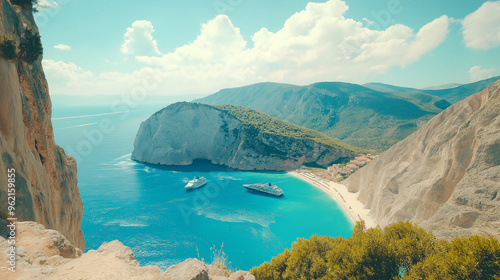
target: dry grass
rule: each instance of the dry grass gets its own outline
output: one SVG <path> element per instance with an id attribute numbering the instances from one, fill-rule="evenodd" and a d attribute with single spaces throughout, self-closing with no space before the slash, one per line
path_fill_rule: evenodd
<path id="1" fill-rule="evenodd" d="M 209 273 L 210 275 L 225 276 L 227 277 L 233 273 L 233 272 L 230 268 L 230 264 L 232 264 L 228 261 L 228 257 L 223 250 L 223 248 L 224 244 L 222 242 L 220 249 L 217 249 L 214 244 L 214 246 L 210 248 L 210 249 L 212 253 L 212 261 L 210 265 Z"/>

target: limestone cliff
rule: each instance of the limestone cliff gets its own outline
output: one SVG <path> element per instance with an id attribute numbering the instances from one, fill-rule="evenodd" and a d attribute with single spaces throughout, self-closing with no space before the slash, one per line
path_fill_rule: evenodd
<path id="1" fill-rule="evenodd" d="M 7 169 L 16 168 L 16 202 L 15 217 L 21 220 L 29 220 L 36 221 L 52 229 L 58 230 L 80 249 L 84 250 L 84 238 L 80 227 L 83 209 L 82 203 L 77 185 L 76 164 L 73 158 L 65 154 L 62 148 L 55 144 L 51 120 L 51 102 L 49 96 L 47 83 L 39 60 L 32 64 L 20 61 L 8 61 L 0 56 L 0 182 L 0 210 L 4 215 L 7 210 Z M 22 10 L 17 6 L 13 7 L 8 0 L 0 0 L 0 35 L 4 33 L 19 42 L 21 36 L 28 28 L 38 33 L 31 11 Z"/>
<path id="2" fill-rule="evenodd" d="M 352 175 L 345 183 L 350 191 L 359 193 L 358 199 L 371 209 L 378 223 L 382 226 L 402 220 L 412 220 L 425 228 L 435 230 L 436 235 L 443 238 L 451 238 L 456 236 L 478 234 L 489 235 L 500 238 L 500 103 L 500 80 L 486 89 L 450 107 L 432 119 L 419 130 L 385 152 L 368 165 Z"/>
<path id="3" fill-rule="evenodd" d="M 304 164 L 311 164 L 325 166 L 341 158 L 353 156 L 354 152 L 353 147 L 341 148 L 341 142 L 327 137 L 317 132 L 286 123 L 254 110 L 240 106 L 232 106 L 220 107 L 194 103 L 181 102 L 169 106 L 153 115 L 149 119 L 142 123 L 135 139 L 132 159 L 153 164 L 176 165 L 189 165 L 196 159 L 204 159 L 209 160 L 213 163 L 243 170 L 286 170 L 296 168 Z"/>

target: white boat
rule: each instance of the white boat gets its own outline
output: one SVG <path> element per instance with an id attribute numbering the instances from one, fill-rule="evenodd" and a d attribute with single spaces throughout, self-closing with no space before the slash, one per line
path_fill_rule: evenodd
<path id="1" fill-rule="evenodd" d="M 200 187 L 206 184 L 207 183 L 207 179 L 204 177 L 199 177 L 195 176 L 192 180 L 191 179 L 185 187 L 185 189 L 195 189 Z"/>
<path id="2" fill-rule="evenodd" d="M 244 184 L 243 186 L 248 189 L 257 191 L 273 195 L 278 196 L 280 196 L 284 194 L 283 190 L 276 186 L 269 183 L 263 184 L 257 183 L 255 184 Z"/>

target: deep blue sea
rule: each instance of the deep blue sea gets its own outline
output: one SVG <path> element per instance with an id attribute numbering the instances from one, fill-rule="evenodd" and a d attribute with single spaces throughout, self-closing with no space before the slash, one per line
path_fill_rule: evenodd
<path id="1" fill-rule="evenodd" d="M 90 105 L 80 105 L 75 102 L 53 102 L 53 125 L 56 142 L 65 149 L 67 153 L 75 157 L 78 163 L 78 183 L 84 207 L 82 227 L 86 241 L 86 250 L 96 249 L 104 242 L 117 239 L 131 248 L 141 265 L 157 265 L 164 269 L 188 258 L 203 258 L 207 263 L 212 260 L 210 247 L 223 248 L 231 268 L 247 270 L 264 262 L 288 248 L 299 238 L 309 238 L 312 234 L 350 237 L 353 225 L 332 198 L 307 183 L 281 172 L 244 172 L 213 165 L 206 162 L 199 162 L 192 166 L 183 167 L 143 165 L 130 160 L 134 139 L 140 123 L 169 103 L 136 106 Z M 241 184 L 273 182 L 285 191 L 284 197 L 276 198 L 247 191 Z M 187 193 L 183 187 L 193 176 L 205 176 L 209 181 L 205 187 Z"/>

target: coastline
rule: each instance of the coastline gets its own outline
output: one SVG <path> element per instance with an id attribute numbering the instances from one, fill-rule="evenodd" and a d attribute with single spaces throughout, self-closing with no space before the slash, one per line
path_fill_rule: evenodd
<path id="1" fill-rule="evenodd" d="M 366 209 L 362 203 L 357 198 L 357 193 L 352 193 L 347 190 L 347 187 L 341 184 L 323 179 L 318 177 L 311 172 L 306 170 L 294 170 L 286 172 L 290 175 L 307 182 L 324 192 L 334 199 L 353 223 L 361 220 L 365 221 L 365 226 L 368 228 L 376 227 L 377 225 L 374 218 L 370 213 L 370 209 Z"/>

